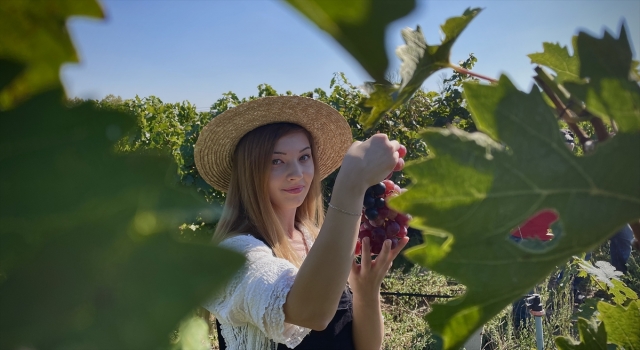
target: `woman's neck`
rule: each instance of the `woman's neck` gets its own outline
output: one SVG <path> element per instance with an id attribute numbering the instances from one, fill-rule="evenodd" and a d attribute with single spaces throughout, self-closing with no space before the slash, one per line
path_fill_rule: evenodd
<path id="1" fill-rule="evenodd" d="M 292 238 L 296 229 L 295 225 L 295 221 L 296 209 L 294 208 L 292 209 L 280 210 L 276 210 L 277 216 L 285 232 L 289 238 Z"/>

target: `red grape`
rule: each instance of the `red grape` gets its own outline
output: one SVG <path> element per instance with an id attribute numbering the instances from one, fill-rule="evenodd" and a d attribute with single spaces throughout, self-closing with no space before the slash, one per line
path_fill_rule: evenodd
<path id="1" fill-rule="evenodd" d="M 390 221 L 386 226 L 386 234 L 388 238 L 391 238 L 396 236 L 400 230 L 400 225 L 395 221 Z"/>
<path id="2" fill-rule="evenodd" d="M 391 249 L 395 249 L 397 247 L 398 243 L 398 239 L 396 238 L 392 238 L 391 241 Z"/>
<path id="3" fill-rule="evenodd" d="M 389 208 L 385 206 L 385 207 L 378 209 L 378 213 L 379 217 L 387 219 L 390 212 L 390 210 Z"/>
<path id="4" fill-rule="evenodd" d="M 371 240 L 373 241 L 380 242 L 384 242 L 384 241 L 386 238 L 386 234 L 385 230 L 381 227 L 375 227 L 371 232 Z"/>

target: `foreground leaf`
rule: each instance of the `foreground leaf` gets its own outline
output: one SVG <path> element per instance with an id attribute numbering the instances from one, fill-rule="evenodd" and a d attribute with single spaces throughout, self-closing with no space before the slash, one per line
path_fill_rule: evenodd
<path id="1" fill-rule="evenodd" d="M 102 18 L 104 14 L 96 0 L 51 0 L 47 1 L 27 0 L 3 0 L 0 5 L 0 58 L 18 63 L 24 64 L 26 69 L 0 91 L 0 109 L 6 109 L 34 94 L 60 86 L 59 71 L 61 65 L 67 62 L 77 62 L 78 58 L 66 28 L 66 19 L 71 16 L 88 16 Z"/>
<path id="2" fill-rule="evenodd" d="M 638 86 L 637 62 L 632 60 L 632 53 L 624 24 L 617 39 L 606 30 L 602 38 L 596 38 L 584 32 L 573 38 L 574 56 L 569 55 L 566 48 L 555 44 L 544 43 L 544 53 L 537 53 L 529 55 L 533 63 L 544 65 L 554 70 L 557 74 L 556 82 L 564 85 L 567 90 L 576 98 L 584 102 L 590 111 L 603 118 L 615 120 L 620 130 L 630 132 L 640 130 L 640 86 Z"/>
<path id="3" fill-rule="evenodd" d="M 365 112 L 360 120 L 365 128 L 371 128 L 381 119 L 385 112 L 398 107 L 407 101 L 422 85 L 427 78 L 439 70 L 450 66 L 450 55 L 451 49 L 456 40 L 469 23 L 481 10 L 477 8 L 473 9 L 468 8 L 462 16 L 450 18 L 440 27 L 445 37 L 440 45 L 428 45 L 419 25 L 415 31 L 408 28 L 402 31 L 402 36 L 406 44 L 397 48 L 396 53 L 403 62 L 400 69 L 402 82 L 399 86 L 390 84 L 383 80 L 379 80 L 369 85 L 369 97 L 364 99 L 361 103 Z"/>
<path id="4" fill-rule="evenodd" d="M 598 303 L 599 319 L 604 323 L 607 334 L 608 342 L 626 350 L 636 350 L 640 349 L 640 315 L 640 301 L 634 301 L 626 308 L 619 305 L 612 305 L 605 302 Z"/>
<path id="5" fill-rule="evenodd" d="M 415 225 L 425 231 L 425 244 L 408 251 L 406 255 L 419 264 L 454 278 L 467 286 L 467 293 L 456 301 L 435 306 L 427 318 L 432 329 L 442 336 L 445 349 L 457 349 L 467 337 L 511 302 L 522 295 L 570 257 L 591 249 L 605 240 L 623 224 L 640 216 L 640 134 L 621 134 L 599 147 L 591 156 L 575 157 L 565 146 L 559 132 L 555 117 L 536 89 L 527 94 L 518 91 L 506 77 L 502 77 L 496 86 L 465 84 L 465 93 L 477 127 L 500 143 L 480 133 L 469 134 L 455 129 L 437 129 L 424 132 L 423 137 L 436 157 L 412 164 L 405 168 L 416 183 L 409 191 L 392 201 L 392 205 L 415 216 Z M 515 244 L 507 238 L 512 229 L 540 211 L 549 209 L 557 211 L 559 219 L 556 238 L 538 250 L 526 249 Z"/>
<path id="6" fill-rule="evenodd" d="M 561 350 L 607 350 L 607 332 L 606 334 L 604 323 L 596 323 L 595 320 L 591 321 L 583 318 L 578 319 L 578 328 L 580 337 L 580 341 L 578 342 L 568 337 L 556 337 L 555 340 L 556 346 Z"/>
<path id="7" fill-rule="evenodd" d="M 308 18 L 321 29 L 329 34 L 349 52 L 376 81 L 383 81 L 388 67 L 388 62 L 385 45 L 385 30 L 388 24 L 409 14 L 415 8 L 415 0 L 398 0 L 394 1 L 382 0 L 348 0 L 336 1 L 314 0 L 286 0 L 289 4 Z"/>
<path id="8" fill-rule="evenodd" d="M 199 214 L 212 220 L 217 215 L 216 208 L 207 207 L 198 195 L 173 189 L 169 157 L 115 154 L 113 145 L 134 123 L 128 115 L 96 110 L 86 103 L 72 109 L 60 105 L 62 91 L 53 91 L 36 97 L 9 111 L 0 113 L 0 165 L 3 169 L 0 179 L 0 348 L 61 348 L 130 349 L 155 348 L 167 344 L 167 335 L 189 311 L 212 295 L 241 265 L 244 259 L 236 254 L 215 247 L 181 244 L 175 240 L 178 224 Z"/>

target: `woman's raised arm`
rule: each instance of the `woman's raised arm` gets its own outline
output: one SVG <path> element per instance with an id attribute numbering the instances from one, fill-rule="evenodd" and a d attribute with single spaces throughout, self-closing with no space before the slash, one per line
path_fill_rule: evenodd
<path id="1" fill-rule="evenodd" d="M 352 264 L 364 194 L 367 188 L 379 182 L 392 171 L 398 160 L 398 142 L 389 140 L 385 134 L 377 134 L 364 142 L 355 142 L 348 150 L 334 185 L 330 204 L 342 210 L 330 208 L 327 212 L 324 223 L 314 244 L 302 265 L 284 305 L 285 322 L 317 330 L 323 330 L 334 316 L 340 298 L 348 278 Z M 351 215 L 344 212 L 355 214 Z"/>

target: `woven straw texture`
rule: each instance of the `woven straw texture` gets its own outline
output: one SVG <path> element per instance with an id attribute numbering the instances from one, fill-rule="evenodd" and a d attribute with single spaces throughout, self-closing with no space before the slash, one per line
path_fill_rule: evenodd
<path id="1" fill-rule="evenodd" d="M 301 126 L 310 132 L 316 145 L 320 176 L 323 179 L 339 167 L 346 152 L 352 143 L 352 137 L 350 128 L 344 117 L 334 109 L 328 105 L 310 98 L 295 96 L 279 96 L 275 97 L 266 97 L 248 102 L 228 110 L 212 119 L 203 129 L 196 143 L 194 152 L 196 167 L 204 180 L 218 190 L 226 192 L 230 184 L 233 154 L 240 139 L 248 132 L 263 125 L 281 122 L 293 123 Z"/>

